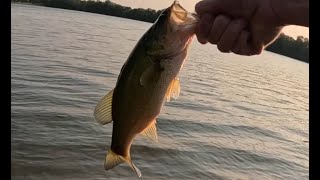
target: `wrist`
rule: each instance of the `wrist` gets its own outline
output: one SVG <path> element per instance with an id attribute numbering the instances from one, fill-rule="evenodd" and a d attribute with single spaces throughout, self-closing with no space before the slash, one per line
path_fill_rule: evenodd
<path id="1" fill-rule="evenodd" d="M 309 0 L 270 0 L 271 4 L 271 7 L 274 13 L 278 18 L 280 22 L 280 26 L 293 25 L 305 26 L 309 26 Z"/>

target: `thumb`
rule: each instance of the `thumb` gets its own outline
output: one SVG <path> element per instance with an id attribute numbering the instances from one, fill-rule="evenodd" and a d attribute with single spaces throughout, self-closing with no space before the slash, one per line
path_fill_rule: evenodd
<path id="1" fill-rule="evenodd" d="M 255 1 L 251 0 L 205 0 L 198 2 L 195 7 L 195 11 L 200 15 L 207 13 L 213 14 L 215 15 L 220 14 L 224 14 L 228 15 L 232 17 L 243 18 L 248 18 L 253 14 L 255 9 L 256 9 L 256 5 Z"/>

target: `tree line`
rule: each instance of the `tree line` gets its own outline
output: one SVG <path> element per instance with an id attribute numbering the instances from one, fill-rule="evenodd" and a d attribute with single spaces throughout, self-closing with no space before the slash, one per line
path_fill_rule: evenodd
<path id="1" fill-rule="evenodd" d="M 82 11 L 107 15 L 121 17 L 130 19 L 143 21 L 153 23 L 157 18 L 160 14 L 162 10 L 145 9 L 139 8 L 134 9 L 130 7 L 123 6 L 112 2 L 109 0 L 103 1 L 105 2 L 88 0 L 89 1 L 81 0 L 10 0 L 13 2 L 20 2 L 36 4 L 45 6 L 50 7 L 59 8 Z M 282 33 L 277 40 L 267 47 L 266 50 L 302 61 L 309 63 L 309 39 L 301 36 L 299 36 L 295 39 Z"/>
<path id="2" fill-rule="evenodd" d="M 297 39 L 295 39 L 282 33 L 281 33 L 279 37 L 277 38 L 275 42 L 274 42 L 266 48 L 266 50 L 279 54 L 293 58 L 304 62 L 309 63 L 309 39 L 302 36 L 298 36 Z"/>

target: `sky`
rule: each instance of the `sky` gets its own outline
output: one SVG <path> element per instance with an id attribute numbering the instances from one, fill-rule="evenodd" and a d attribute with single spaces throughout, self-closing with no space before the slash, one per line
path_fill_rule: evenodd
<path id="1" fill-rule="evenodd" d="M 128 6 L 134 8 L 145 8 L 143 9 L 149 8 L 157 10 L 163 9 L 169 7 L 173 2 L 173 0 L 111 0 L 111 1 L 121 5 Z M 287 35 L 291 36 L 295 38 L 300 35 L 309 38 L 309 28 L 300 26 L 295 26 L 291 25 L 293 26 L 287 26 L 283 29 L 283 33 Z M 201 0 L 179 0 L 179 2 L 183 7 L 189 11 L 194 12 L 194 7 L 196 3 L 200 1 Z"/>

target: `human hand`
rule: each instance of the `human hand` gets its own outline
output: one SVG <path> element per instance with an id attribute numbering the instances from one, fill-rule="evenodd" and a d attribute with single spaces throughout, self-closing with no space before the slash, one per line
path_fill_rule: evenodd
<path id="1" fill-rule="evenodd" d="M 256 55 L 261 53 L 263 49 L 274 41 L 279 35 L 284 25 L 273 9 L 273 2 L 276 6 L 277 0 L 203 0 L 196 4 L 195 10 L 200 17 L 199 23 L 196 29 L 196 34 L 199 42 L 203 44 L 209 42 L 213 44 L 217 44 L 218 49 L 222 52 L 231 52 L 242 55 Z"/>

